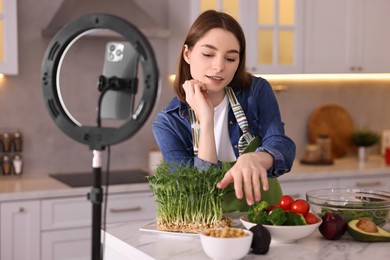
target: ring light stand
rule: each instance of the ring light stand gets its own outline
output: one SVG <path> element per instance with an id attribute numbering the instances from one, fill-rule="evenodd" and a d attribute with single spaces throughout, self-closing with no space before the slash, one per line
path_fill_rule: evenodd
<path id="1" fill-rule="evenodd" d="M 106 146 L 119 143 L 129 138 L 137 132 L 146 121 L 152 111 L 157 97 L 158 89 L 158 71 L 153 50 L 148 41 L 136 27 L 127 21 L 116 16 L 104 14 L 89 14 L 81 17 L 64 26 L 54 37 L 51 41 L 45 53 L 41 70 L 42 76 L 42 85 L 44 100 L 49 113 L 56 124 L 64 133 L 76 141 L 88 145 L 89 149 L 93 151 L 93 156 L 92 165 L 94 177 L 94 183 L 91 192 L 88 197 L 92 204 L 92 259 L 95 260 L 101 259 L 102 255 L 100 236 L 101 222 L 101 209 L 103 195 L 101 185 L 101 152 Z M 59 79 L 61 63 L 65 54 L 72 44 L 80 37 L 93 29 L 109 29 L 122 35 L 132 45 L 139 55 L 144 77 L 144 85 L 143 94 L 138 106 L 124 124 L 118 128 L 108 127 L 101 127 L 100 123 L 96 126 L 83 126 L 76 121 L 68 114 L 67 110 L 62 101 L 59 89 Z M 107 89 L 120 87 L 124 84 L 106 84 L 103 86 L 99 85 L 99 88 L 104 87 Z M 137 92 L 135 87 L 131 92 Z M 113 81 L 120 82 L 117 78 Z"/>

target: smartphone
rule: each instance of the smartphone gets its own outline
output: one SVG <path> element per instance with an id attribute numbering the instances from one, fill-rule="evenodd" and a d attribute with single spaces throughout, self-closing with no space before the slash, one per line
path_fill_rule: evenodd
<path id="1" fill-rule="evenodd" d="M 117 41 L 111 41 L 106 43 L 105 52 L 105 56 L 103 70 L 103 75 L 107 78 L 115 76 L 122 79 L 127 79 L 136 78 L 138 73 L 138 68 L 139 54 L 131 44 L 127 42 Z M 126 120 L 133 114 L 135 94 L 130 93 L 130 91 L 122 90 L 109 90 L 104 95 L 101 106 L 100 111 L 101 118 Z"/>

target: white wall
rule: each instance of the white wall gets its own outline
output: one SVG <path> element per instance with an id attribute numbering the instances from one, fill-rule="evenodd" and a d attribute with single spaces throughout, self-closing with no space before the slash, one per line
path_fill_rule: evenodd
<path id="1" fill-rule="evenodd" d="M 24 144 L 25 174 L 32 175 L 47 173 L 89 171 L 91 167 L 92 154 L 87 147 L 72 140 L 63 134 L 52 121 L 43 103 L 40 72 L 43 55 L 51 39 L 41 37 L 41 30 L 48 22 L 58 6 L 59 1 L 43 0 L 25 0 L 18 1 L 19 75 L 0 80 L 0 129 L 20 129 L 24 135 Z M 357 84 L 342 84 L 337 82 L 309 83 L 294 82 L 289 85 L 288 91 L 277 94 L 286 128 L 287 133 L 294 139 L 298 146 L 298 157 L 307 143 L 306 132 L 306 123 L 311 112 L 318 106 L 327 102 L 343 104 L 350 113 L 358 126 L 369 126 L 374 130 L 390 129 L 390 109 L 388 103 L 390 99 L 390 82 L 364 82 Z M 156 106 L 155 111 L 141 131 L 127 141 L 112 147 L 112 169 L 147 167 L 148 163 L 147 159 L 148 151 L 155 145 L 150 125 L 156 111 L 160 110 L 173 96 L 167 75 L 175 71 L 178 54 L 190 22 L 186 18 L 191 16 L 187 8 L 190 1 L 172 0 L 137 0 L 156 20 L 160 25 L 171 30 L 171 36 L 167 39 L 149 39 L 155 51 L 160 71 L 162 84 L 161 96 Z M 85 72 L 93 71 L 95 64 L 102 64 L 101 56 L 90 50 L 82 54 L 86 56 L 82 77 L 95 77 Z M 170 8 L 181 7 L 170 12 Z M 75 94 L 75 99 L 80 94 Z"/>
<path id="2" fill-rule="evenodd" d="M 89 171 L 91 168 L 92 154 L 88 147 L 78 143 L 63 134 L 50 118 L 43 101 L 41 82 L 41 66 L 44 53 L 51 39 L 42 37 L 40 32 L 48 23 L 57 9 L 60 1 L 40 0 L 24 0 L 18 2 L 19 75 L 15 76 L 8 76 L 0 82 L 0 131 L 17 129 L 22 132 L 24 139 L 24 149 L 23 153 L 25 174 L 33 175 L 44 173 Z M 156 146 L 151 130 L 150 124 L 155 114 L 172 96 L 170 89 L 167 85 L 167 38 L 154 38 L 149 40 L 154 49 L 160 71 L 163 93 L 159 100 L 153 113 L 143 128 L 127 141 L 112 147 L 112 169 L 119 169 L 147 167 L 148 163 L 147 156 L 150 149 Z M 97 65 L 102 66 L 103 60 L 103 52 L 95 52 L 98 50 L 99 40 L 89 40 L 91 45 L 87 48 L 82 47 L 79 54 L 84 58 L 81 64 L 74 61 L 75 75 L 64 80 L 61 86 L 72 87 L 76 84 L 80 85 L 74 95 L 75 100 L 88 90 L 96 88 L 97 75 L 92 73 L 96 72 Z M 168 14 L 166 0 L 138 0 L 137 2 L 148 11 L 159 25 L 164 28 L 168 28 Z M 132 19 L 124 17 L 130 21 Z M 80 111 L 81 116 L 84 111 Z"/>

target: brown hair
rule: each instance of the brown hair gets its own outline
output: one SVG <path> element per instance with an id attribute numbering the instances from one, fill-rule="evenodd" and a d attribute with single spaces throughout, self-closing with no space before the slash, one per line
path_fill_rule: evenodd
<path id="1" fill-rule="evenodd" d="M 246 71 L 245 64 L 246 48 L 245 37 L 241 27 L 237 21 L 234 18 L 227 14 L 222 12 L 218 12 L 214 10 L 209 10 L 202 13 L 195 21 L 190 28 L 186 37 L 182 49 L 186 44 L 190 50 L 191 50 L 198 41 L 210 30 L 216 28 L 221 28 L 234 34 L 238 41 L 240 46 L 240 51 L 239 55 L 240 61 L 236 72 L 232 80 L 229 84 L 230 86 L 240 88 L 245 88 L 250 86 L 251 79 L 251 75 Z M 185 92 L 182 85 L 185 81 L 191 79 L 190 66 L 183 58 L 183 48 L 180 53 L 176 77 L 174 83 L 174 90 L 178 98 L 183 102 L 185 102 Z"/>

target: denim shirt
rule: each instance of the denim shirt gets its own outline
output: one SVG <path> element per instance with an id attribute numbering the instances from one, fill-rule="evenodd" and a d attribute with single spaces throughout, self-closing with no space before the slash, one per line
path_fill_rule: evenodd
<path id="1" fill-rule="evenodd" d="M 245 113 L 249 126 L 249 132 L 256 136 L 260 137 L 261 141 L 260 146 L 255 150 L 267 152 L 273 156 L 274 162 L 273 166 L 268 171 L 268 177 L 277 177 L 291 170 L 292 165 L 295 157 L 296 149 L 294 142 L 287 136 L 285 135 L 284 124 L 281 120 L 279 107 L 275 96 L 271 86 L 265 79 L 258 77 L 253 77 L 250 88 L 242 89 L 232 87 L 237 99 Z M 164 158 L 167 163 L 174 163 L 182 165 L 186 165 L 190 164 L 199 168 L 210 167 L 211 163 L 194 156 L 191 126 L 188 117 L 188 105 L 180 101 L 176 96 L 163 110 L 158 113 L 152 125 L 154 136 Z M 236 157 L 238 157 L 238 150 L 237 146 L 239 138 L 243 134 L 235 118 L 233 111 L 229 104 L 228 125 L 230 140 Z"/>

